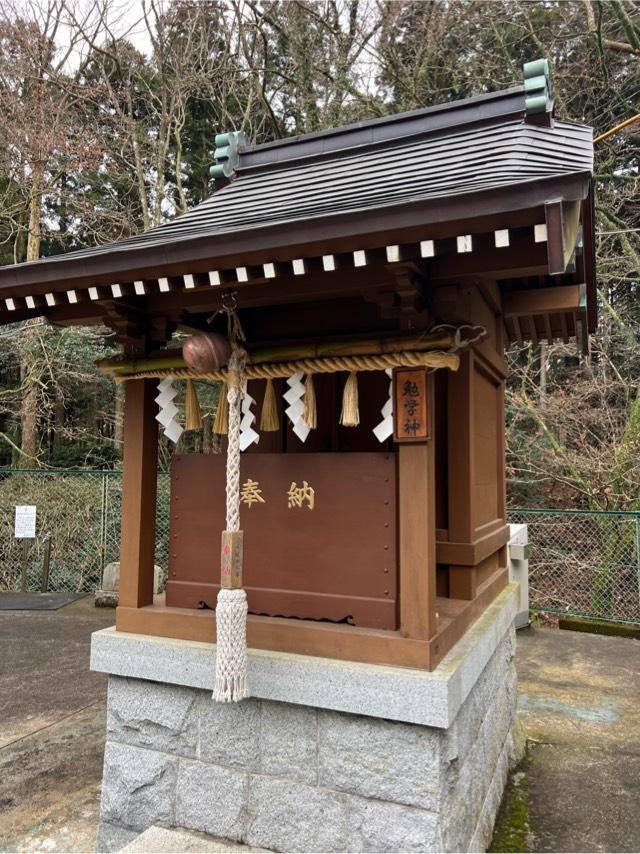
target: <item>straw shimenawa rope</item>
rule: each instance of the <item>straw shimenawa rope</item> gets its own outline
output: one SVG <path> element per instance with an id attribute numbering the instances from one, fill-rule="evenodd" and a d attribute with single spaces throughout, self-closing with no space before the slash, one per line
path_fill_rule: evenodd
<path id="1" fill-rule="evenodd" d="M 249 696 L 249 689 L 247 681 L 246 623 L 248 609 L 246 594 L 241 587 L 227 588 L 222 585 L 217 596 L 216 615 L 216 666 L 213 698 L 218 702 L 237 702 Z M 228 397 L 228 440 L 226 474 L 226 529 L 223 535 L 223 548 L 226 534 L 240 534 L 240 449 L 239 442 L 244 363 L 244 351 L 235 347 L 230 360 L 226 389 Z"/>
<path id="2" fill-rule="evenodd" d="M 418 367 L 459 369 L 459 358 L 456 354 L 437 351 L 421 352 L 408 351 L 388 354 L 360 356 L 347 356 L 301 359 L 288 362 L 254 365 L 247 365 L 244 373 L 245 379 L 274 379 L 291 377 L 295 372 L 312 373 L 323 373 L 371 371 L 378 371 L 398 367 Z M 205 373 L 198 373 L 186 367 L 143 371 L 114 377 L 116 382 L 126 381 L 130 379 L 174 377 L 178 379 L 203 379 L 227 381 L 228 370 Z"/>

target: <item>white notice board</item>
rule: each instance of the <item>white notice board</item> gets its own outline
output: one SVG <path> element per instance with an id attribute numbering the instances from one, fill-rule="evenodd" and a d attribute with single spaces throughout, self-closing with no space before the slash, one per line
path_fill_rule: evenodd
<path id="1" fill-rule="evenodd" d="M 36 537 L 36 505 L 19 505 L 15 507 L 15 538 L 28 539 Z"/>

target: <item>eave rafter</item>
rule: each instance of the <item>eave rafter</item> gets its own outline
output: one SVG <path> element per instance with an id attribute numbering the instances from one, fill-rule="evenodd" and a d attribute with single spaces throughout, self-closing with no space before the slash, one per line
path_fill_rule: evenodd
<path id="1" fill-rule="evenodd" d="M 377 303 L 383 313 L 405 318 L 405 325 L 411 326 L 410 318 L 425 312 L 420 289 L 428 282 L 436 283 L 480 274 L 492 276 L 541 274 L 547 272 L 547 251 L 545 243 L 534 238 L 542 222 L 507 229 L 442 237 L 421 235 L 417 241 L 332 252 L 326 251 L 321 255 L 266 261 L 220 269 L 186 271 L 178 275 L 161 276 L 104 284 L 87 284 L 83 287 L 18 297 L 5 297 L 0 312 L 0 323 L 19 321 L 46 314 L 53 323 L 107 322 L 125 313 L 135 314 L 141 312 L 177 317 L 184 313 L 210 310 L 219 301 L 221 292 L 231 288 L 237 291 L 243 305 L 258 306 L 360 295 Z"/>

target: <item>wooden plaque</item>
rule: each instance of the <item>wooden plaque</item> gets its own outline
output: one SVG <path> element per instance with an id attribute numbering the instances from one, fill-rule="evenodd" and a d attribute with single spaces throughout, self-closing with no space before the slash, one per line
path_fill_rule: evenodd
<path id="1" fill-rule="evenodd" d="M 235 532 L 223 531 L 221 542 L 221 587 L 229 589 L 237 589 L 242 587 L 243 547 L 243 532 L 239 531 Z"/>
<path id="2" fill-rule="evenodd" d="M 394 406 L 394 441 L 399 442 L 423 442 L 430 439 L 427 369 L 409 369 L 401 368 L 394 370 L 393 376 Z"/>

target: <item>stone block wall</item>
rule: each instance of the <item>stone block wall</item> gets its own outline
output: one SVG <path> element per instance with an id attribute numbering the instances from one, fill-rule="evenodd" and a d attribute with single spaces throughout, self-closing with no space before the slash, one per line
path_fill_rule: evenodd
<path id="1" fill-rule="evenodd" d="M 514 735 L 516 680 L 514 664 L 514 628 L 505 634 L 448 729 L 432 727 L 254 698 L 236 705 L 214 704 L 208 691 L 110 675 L 107 732 L 98 851 L 115 851 L 153 823 L 181 826 L 276 851 L 451 851 L 484 850 L 488 844 L 509 767 L 518 752 Z"/>

